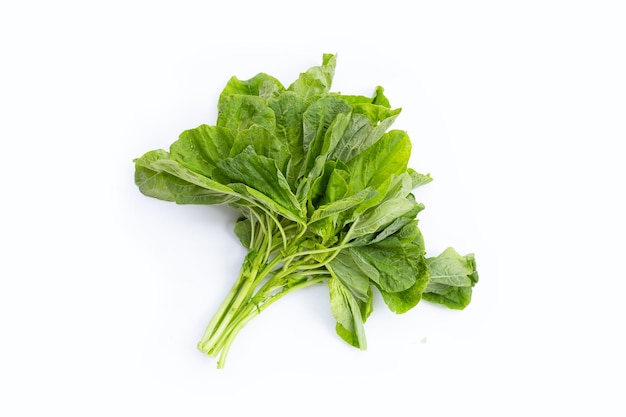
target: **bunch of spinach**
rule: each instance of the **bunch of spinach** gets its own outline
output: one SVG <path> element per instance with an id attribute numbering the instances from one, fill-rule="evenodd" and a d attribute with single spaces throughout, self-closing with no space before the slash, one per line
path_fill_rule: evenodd
<path id="1" fill-rule="evenodd" d="M 230 347 L 239 331 L 253 318 L 279 299 L 293 291 L 320 283 L 327 283 L 330 295 L 330 309 L 336 321 L 336 332 L 349 344 L 362 349 L 366 347 L 364 323 L 372 311 L 373 289 L 378 291 L 391 311 L 402 314 L 414 307 L 422 298 L 460 310 L 470 303 L 472 288 L 478 279 L 473 254 L 462 256 L 450 248 L 437 257 L 428 259 L 416 216 L 425 206 L 415 201 L 412 190 L 431 181 L 431 177 L 407 167 L 412 145 L 406 132 L 389 129 L 401 110 L 391 107 L 380 86 L 371 97 L 330 92 L 336 61 L 335 55 L 324 54 L 322 66 L 311 67 L 286 88 L 274 77 L 261 73 L 248 80 L 230 79 L 219 97 L 216 125 L 204 125 L 183 132 L 168 150 L 152 150 L 135 160 L 135 181 L 142 193 L 148 196 L 181 204 L 227 204 L 241 212 L 233 230 L 248 251 L 236 282 L 209 324 L 198 345 L 200 350 L 218 359 L 218 367 L 223 367 Z"/>

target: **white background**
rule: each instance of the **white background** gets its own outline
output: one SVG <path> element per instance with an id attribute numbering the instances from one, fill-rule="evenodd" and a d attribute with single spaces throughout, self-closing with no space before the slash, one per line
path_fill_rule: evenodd
<path id="1" fill-rule="evenodd" d="M 626 112 L 626 13 L 622 1 L 337 1 L 129 2 L 7 1 L 0 8 L 0 116 L 2 212 L 0 219 L 0 415 L 130 416 L 307 415 L 571 415 L 624 416 L 624 328 L 624 213 Z M 333 91 L 368 95 L 381 84 L 393 105 L 404 109 L 395 126 L 407 130 L 414 144 L 412 166 L 436 179 L 416 194 L 426 206 L 420 222 L 431 255 L 450 245 L 462 253 L 475 252 L 480 274 L 472 304 L 464 311 L 452 311 L 424 303 L 402 317 L 388 312 L 379 297 L 366 327 L 369 347 L 364 353 L 347 346 L 335 335 L 325 287 L 310 288 L 281 300 L 248 325 L 232 347 L 225 370 L 215 370 L 215 361 L 196 350 L 195 344 L 236 275 L 244 253 L 231 233 L 235 214 L 224 207 L 179 206 L 143 197 L 134 186 L 132 159 L 151 149 L 168 147 L 183 130 L 215 121 L 217 96 L 231 75 L 246 79 L 263 70 L 288 84 L 303 70 L 320 63 L 323 52 L 339 54 Z"/>

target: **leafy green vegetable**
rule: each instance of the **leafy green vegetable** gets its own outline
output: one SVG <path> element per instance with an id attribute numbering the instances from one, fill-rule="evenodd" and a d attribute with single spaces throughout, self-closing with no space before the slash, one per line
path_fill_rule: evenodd
<path id="1" fill-rule="evenodd" d="M 248 322 L 276 301 L 295 290 L 327 282 L 330 299 L 330 311 L 336 320 L 336 333 L 349 344 L 362 349 L 366 347 L 364 324 L 373 309 L 373 288 L 377 289 L 392 312 L 403 313 L 415 307 L 422 298 L 457 309 L 466 307 L 478 278 L 473 254 L 462 256 L 449 248 L 437 257 L 426 258 L 426 248 L 415 216 L 424 208 L 413 196 L 414 189 L 430 182 L 431 178 L 408 167 L 412 145 L 406 132 L 388 129 L 401 111 L 392 108 L 381 87 L 377 87 L 372 97 L 344 95 L 330 91 L 336 60 L 334 55 L 324 54 L 322 65 L 310 68 L 287 87 L 272 76 L 262 73 L 248 80 L 230 79 L 219 97 L 217 123 L 184 131 L 168 150 L 153 150 L 134 160 L 136 185 L 145 196 L 183 204 L 228 204 L 242 214 L 234 227 L 234 232 L 248 252 L 234 286 L 214 315 L 198 345 L 200 350 L 218 359 L 218 367 L 223 367 L 230 347 L 238 333 Z"/>
<path id="2" fill-rule="evenodd" d="M 442 304 L 450 308 L 457 309 L 463 309 L 470 303 L 472 294 L 472 288 L 478 281 L 478 277 L 474 255 L 470 254 L 463 256 L 459 255 L 453 248 L 448 248 L 437 257 L 428 258 L 426 261 L 431 271 L 430 280 L 425 290 L 424 299 Z"/>

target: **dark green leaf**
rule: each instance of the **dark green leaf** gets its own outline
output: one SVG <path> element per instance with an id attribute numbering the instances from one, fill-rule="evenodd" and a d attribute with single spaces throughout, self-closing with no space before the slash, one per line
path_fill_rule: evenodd
<path id="1" fill-rule="evenodd" d="M 410 247 L 414 254 L 412 261 L 412 268 L 415 272 L 415 281 L 413 285 L 405 290 L 397 292 L 390 292 L 378 287 L 386 304 L 391 311 L 399 314 L 403 314 L 416 306 L 422 298 L 422 295 L 429 282 L 430 272 L 426 261 L 423 237 L 417 226 L 417 222 L 414 220 L 399 231 L 395 236 L 401 241 L 404 246 Z M 406 237 L 412 237 L 411 244 L 407 246 Z"/>
<path id="2" fill-rule="evenodd" d="M 234 233 L 239 239 L 242 244 L 245 248 L 251 248 L 252 236 L 252 225 L 250 219 L 245 217 L 241 217 L 236 221 L 234 229 Z"/>
<path id="3" fill-rule="evenodd" d="M 376 269 L 377 273 L 368 273 L 371 280 L 375 282 L 382 291 L 391 292 L 398 292 L 406 290 L 415 284 L 416 280 L 421 274 L 421 266 L 424 256 L 424 246 L 418 238 L 408 243 L 403 241 L 400 236 L 392 235 L 381 241 L 367 245 L 355 247 L 348 249 L 361 269 L 365 271 L 367 267 Z M 416 228 L 415 224 L 410 223 L 404 228 Z"/>
<path id="4" fill-rule="evenodd" d="M 392 312 L 399 314 L 405 313 L 415 307 L 422 298 L 422 295 L 428 283 L 428 269 L 425 260 L 417 264 L 418 273 L 416 281 L 412 286 L 405 290 L 397 292 L 389 292 L 379 289 L 385 303 Z"/>

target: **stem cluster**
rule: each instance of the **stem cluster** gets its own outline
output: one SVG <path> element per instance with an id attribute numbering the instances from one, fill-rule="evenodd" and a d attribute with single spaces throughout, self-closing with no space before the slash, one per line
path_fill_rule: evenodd
<path id="1" fill-rule="evenodd" d="M 247 323 L 276 301 L 295 290 L 323 282 L 330 278 L 331 274 L 326 265 L 341 248 L 337 247 L 317 250 L 302 250 L 300 243 L 304 240 L 305 228 L 289 230 L 294 224 L 284 227 L 270 219 L 255 216 L 257 224 L 265 227 L 257 227 L 256 233 L 251 233 L 250 247 L 244 261 L 238 278 L 221 305 L 212 318 L 198 344 L 199 349 L 218 360 L 217 367 L 223 369 L 231 345 L 239 332 Z"/>

